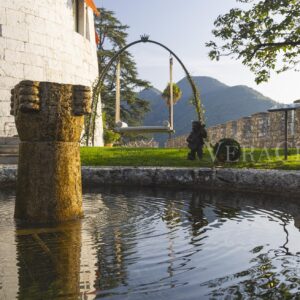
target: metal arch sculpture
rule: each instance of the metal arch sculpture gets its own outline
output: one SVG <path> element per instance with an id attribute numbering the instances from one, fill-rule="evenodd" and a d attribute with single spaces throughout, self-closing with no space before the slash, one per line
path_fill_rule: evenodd
<path id="1" fill-rule="evenodd" d="M 187 69 L 179 57 L 169 48 L 163 44 L 159 42 L 148 39 L 151 37 L 148 35 L 142 35 L 140 39 L 136 41 L 132 42 L 125 46 L 121 49 L 114 55 L 100 74 L 98 78 L 98 82 L 94 88 L 94 92 L 92 102 L 92 112 L 96 112 L 97 110 L 98 99 L 106 74 L 113 64 L 118 59 L 121 54 L 129 48 L 137 44 L 144 43 L 151 43 L 159 46 L 163 48 L 169 52 L 179 63 L 183 69 L 185 73 L 193 92 L 193 103 L 196 109 L 197 116 L 199 121 L 204 121 L 203 114 L 201 106 L 200 94 L 194 82 Z M 90 129 L 92 129 L 92 144 L 94 141 L 94 133 L 95 123 L 96 119 L 94 115 L 91 115 L 88 121 L 86 133 L 87 139 L 86 145 L 90 144 L 89 143 L 89 139 Z"/>

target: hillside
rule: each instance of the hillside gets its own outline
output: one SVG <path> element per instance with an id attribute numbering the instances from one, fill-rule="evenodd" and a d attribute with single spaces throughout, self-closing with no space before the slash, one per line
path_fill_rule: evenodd
<path id="1" fill-rule="evenodd" d="M 199 76 L 193 78 L 201 93 L 201 98 L 205 111 L 205 115 L 207 127 L 233 120 L 259 112 L 265 111 L 276 104 L 276 102 L 253 89 L 246 86 L 241 85 L 230 87 L 215 79 L 209 77 Z M 192 96 L 192 91 L 186 78 L 184 78 L 177 83 L 181 89 L 183 93 L 181 100 L 174 106 L 174 124 L 177 135 L 189 133 L 191 129 L 191 123 L 195 118 L 195 111 L 194 106 L 189 103 Z M 144 125 L 161 125 L 161 122 L 168 119 L 168 113 L 167 108 L 159 90 L 153 88 L 139 92 L 139 97 L 148 101 L 151 103 L 151 111 L 146 115 Z M 168 135 L 158 134 L 154 136 L 161 144 L 167 139 Z"/>

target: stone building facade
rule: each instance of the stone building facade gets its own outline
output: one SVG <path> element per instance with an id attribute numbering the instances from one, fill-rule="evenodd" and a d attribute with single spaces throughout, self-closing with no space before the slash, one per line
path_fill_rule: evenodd
<path id="1" fill-rule="evenodd" d="M 7 136 L 12 136 L 16 134 L 13 117 L 9 115 L 10 109 L 10 91 L 17 83 L 23 79 L 85 85 L 91 86 L 98 74 L 98 68 L 95 37 L 93 1 L 91 0 L 0 0 L 0 137 Z M 101 111 L 97 111 L 99 116 L 97 145 L 103 145 Z"/>
<path id="2" fill-rule="evenodd" d="M 214 126 L 207 129 L 208 133 L 208 142 L 214 145 L 218 141 L 223 138 L 232 138 L 236 140 L 244 147 L 264 148 L 262 147 L 273 148 L 278 147 L 283 149 L 284 143 L 284 139 L 285 119 L 284 112 L 260 112 L 247 117 Z M 300 109 L 296 109 L 296 110 L 288 112 L 288 137 L 289 147 L 300 147 Z M 167 142 L 166 147 L 172 147 L 176 148 L 187 147 L 186 140 L 187 136 L 181 136 L 170 140 Z"/>

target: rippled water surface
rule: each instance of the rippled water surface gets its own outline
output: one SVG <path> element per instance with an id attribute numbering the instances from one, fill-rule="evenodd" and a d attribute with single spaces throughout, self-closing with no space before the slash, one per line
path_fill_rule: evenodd
<path id="1" fill-rule="evenodd" d="M 300 299 L 300 200 L 244 194 L 156 190 L 133 190 L 129 188 L 94 191 L 84 194 L 85 218 L 80 221 L 68 223 L 59 226 L 30 228 L 15 224 L 13 219 L 14 197 L 13 193 L 0 193 L 0 299 L 156 299 Z"/>

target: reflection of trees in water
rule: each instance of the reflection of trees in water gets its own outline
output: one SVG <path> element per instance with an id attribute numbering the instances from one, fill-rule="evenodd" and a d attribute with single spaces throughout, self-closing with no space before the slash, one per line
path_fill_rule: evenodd
<path id="1" fill-rule="evenodd" d="M 252 252 L 258 255 L 250 262 L 254 265 L 249 269 L 227 276 L 203 283 L 202 286 L 207 286 L 211 291 L 209 295 L 212 298 L 217 297 L 232 299 L 255 299 L 259 298 L 268 299 L 297 299 L 295 296 L 300 284 L 299 271 L 296 266 L 299 265 L 300 257 L 291 253 L 288 246 L 289 238 L 288 225 L 295 220 L 295 227 L 299 218 L 299 205 L 291 199 L 284 201 L 284 197 L 273 197 L 254 194 L 226 193 L 222 193 L 213 193 L 210 200 L 205 203 L 213 203 L 214 208 L 217 218 L 225 222 L 230 219 L 239 220 L 244 215 L 244 211 L 259 210 L 265 210 L 270 212 L 268 219 L 276 222 L 281 226 L 285 237 L 279 249 L 271 250 L 266 253 L 262 252 L 263 248 L 262 246 L 254 248 Z M 235 283 L 230 285 L 231 281 Z M 226 288 L 221 287 L 226 286 Z"/>
<path id="2" fill-rule="evenodd" d="M 91 228 L 91 235 L 94 240 L 94 243 L 97 247 L 96 280 L 94 285 L 96 294 L 105 291 L 119 287 L 121 285 L 126 285 L 128 276 L 127 271 L 128 264 L 126 260 L 126 256 L 135 251 L 136 242 L 135 242 L 137 230 L 133 213 L 136 214 L 138 209 L 137 204 L 133 207 L 134 203 L 126 201 L 124 195 L 114 194 L 103 196 L 111 199 L 105 202 L 106 207 L 105 216 L 101 216 L 101 211 L 97 216 L 95 221 Z M 131 220 L 132 224 L 127 224 L 127 220 Z"/>
<path id="3" fill-rule="evenodd" d="M 234 219 L 238 217 L 241 211 L 241 209 L 239 208 L 228 207 L 217 204 L 216 205 L 215 210 L 214 210 L 216 214 L 221 221 L 229 219 L 229 220 Z"/>
<path id="4" fill-rule="evenodd" d="M 271 212 L 278 212 L 287 216 L 289 216 L 290 222 L 293 218 L 295 227 L 300 228 L 300 209 L 299 202 L 298 198 L 294 197 L 294 198 L 289 195 L 284 196 L 282 195 L 267 195 L 255 193 L 249 193 L 225 192 L 216 192 L 213 197 L 214 199 L 213 205 L 218 206 L 224 206 L 239 210 L 243 213 L 243 210 L 265 210 Z"/>
<path id="5" fill-rule="evenodd" d="M 219 220 L 218 227 L 222 226 L 223 222 L 237 217 L 241 210 L 239 207 L 225 206 L 223 202 L 219 201 L 218 197 L 215 196 L 217 195 L 210 192 L 193 191 L 191 195 L 191 198 L 189 202 L 189 207 L 188 211 L 189 215 L 189 219 L 192 229 L 192 234 L 195 238 L 197 236 L 201 233 L 202 228 L 214 222 Z"/>
<path id="6" fill-rule="evenodd" d="M 18 295 L 19 299 L 28 299 L 32 300 L 39 299 L 55 299 L 59 297 L 63 299 L 75 299 L 79 297 L 79 283 L 80 265 L 81 243 L 81 221 L 69 223 L 55 228 L 16 228 L 16 235 L 17 254 L 19 283 L 19 291 Z"/>
<path id="7" fill-rule="evenodd" d="M 121 285 L 125 285 L 127 277 L 126 263 L 124 262 L 125 254 L 128 250 L 126 245 L 123 240 L 122 232 L 119 228 L 115 228 L 111 234 L 113 235 L 113 238 L 107 239 L 104 236 L 98 239 L 96 231 L 94 235 L 96 243 L 99 245 L 97 249 L 97 278 L 95 284 L 95 288 L 97 292 L 112 289 L 117 287 Z"/>
<path id="8" fill-rule="evenodd" d="M 278 211 L 274 213 L 273 218 L 276 218 L 276 222 L 278 220 L 280 221 L 279 225 L 282 226 L 283 231 L 285 238 L 281 247 L 280 245 L 281 251 L 279 251 L 277 255 L 292 255 L 292 254 L 289 250 L 289 235 L 288 226 L 292 221 L 293 223 L 293 217 L 289 214 L 282 212 Z"/>
<path id="9" fill-rule="evenodd" d="M 300 279 L 298 273 L 296 258 L 292 259 L 291 256 L 280 257 L 280 259 L 276 259 L 277 255 L 274 251 L 270 251 L 267 253 L 258 253 L 262 251 L 263 247 L 257 247 L 252 250 L 254 254 L 259 254 L 251 261 L 253 265 L 251 268 L 234 274 L 203 283 L 202 286 L 207 286 L 211 291 L 209 294 L 210 298 L 219 297 L 231 299 L 298 299 L 299 292 L 297 293 L 300 283 Z M 231 286 L 229 282 L 235 282 Z M 222 286 L 226 286 L 226 288 L 219 288 Z"/>
<path id="10" fill-rule="evenodd" d="M 259 296 L 270 299 L 285 299 L 295 297 L 295 287 L 298 288 L 300 281 L 297 266 L 299 263 L 299 256 L 297 262 L 290 260 L 291 256 L 288 246 L 289 239 L 288 226 L 294 220 L 296 226 L 300 216 L 299 209 L 299 205 L 291 199 L 286 199 L 283 197 L 275 197 L 253 194 L 242 194 L 219 192 L 198 192 L 188 193 L 181 195 L 188 205 L 187 209 L 182 202 L 166 200 L 164 216 L 164 220 L 170 230 L 183 223 L 186 216 L 189 221 L 189 226 L 191 226 L 191 243 L 193 246 L 195 238 L 205 233 L 204 227 L 210 223 L 218 220 L 218 228 L 228 220 L 234 220 L 238 221 L 244 218 L 249 218 L 247 211 L 256 209 L 269 211 L 276 220 L 277 224 L 280 224 L 285 235 L 285 239 L 280 249 L 266 253 L 260 253 L 250 262 L 254 265 L 252 268 L 227 277 L 217 279 L 206 284 L 214 291 L 210 294 L 213 297 L 227 296 L 235 298 L 255 298 Z M 176 269 L 173 261 L 177 255 L 174 243 L 174 238 L 169 233 L 169 257 L 173 259 L 169 262 L 168 271 L 170 278 L 174 277 Z M 219 289 L 218 286 L 225 286 L 231 281 L 235 281 L 235 284 L 225 289 Z M 169 192 L 164 194 L 169 200 L 176 197 Z M 258 247 L 252 250 L 254 254 L 261 252 L 263 248 Z M 212 211 L 207 217 L 207 208 L 213 207 Z"/>
<path id="11" fill-rule="evenodd" d="M 253 266 L 249 269 L 230 276 L 221 278 L 205 283 L 212 291 L 211 296 L 215 298 L 219 294 L 243 298 L 255 298 L 259 296 L 276 299 L 292 298 L 292 290 L 300 285 L 299 272 L 296 268 L 299 264 L 300 258 L 290 255 L 288 225 L 295 221 L 295 226 L 300 227 L 300 208 L 298 202 L 287 198 L 235 193 L 167 190 L 150 190 L 144 189 L 137 191 L 128 188 L 120 191 L 124 199 L 116 206 L 110 204 L 105 212 L 106 218 L 92 228 L 91 236 L 95 239 L 94 244 L 97 248 L 97 279 L 94 285 L 98 291 L 108 290 L 130 284 L 128 270 L 129 263 L 135 263 L 127 257 L 134 252 L 142 228 L 138 228 L 135 222 L 137 216 L 142 215 L 146 212 L 140 209 L 139 204 L 128 200 L 146 196 L 162 199 L 163 206 L 159 208 L 164 222 L 169 230 L 168 237 L 169 263 L 166 268 L 170 279 L 178 273 L 178 262 L 174 259 L 180 258 L 176 250 L 176 230 L 187 229 L 183 231 L 190 239 L 190 244 L 198 251 L 197 237 L 205 234 L 204 227 L 217 220 L 221 220 L 219 227 L 228 220 L 243 217 L 243 211 L 254 209 L 271 211 L 276 222 L 282 226 L 282 231 L 285 235 L 281 248 L 274 252 L 263 253 L 263 248 L 258 247 L 252 250 L 256 256 L 252 262 Z M 64 299 L 74 299 L 79 293 L 79 283 L 81 240 L 81 222 L 72 223 L 54 228 L 32 229 L 20 228 L 16 229 L 16 242 L 19 273 L 19 299 L 53 299 L 60 296 Z M 220 290 L 221 285 L 229 287 Z M 145 202 L 145 207 L 152 204 Z M 108 197 L 115 198 L 111 193 Z M 127 224 L 128 219 L 131 223 Z"/>
<path id="12" fill-rule="evenodd" d="M 195 237 L 199 236 L 200 232 L 200 230 L 204 227 L 208 225 L 208 221 L 205 216 L 204 211 L 205 205 L 202 198 L 204 196 L 200 193 L 193 192 L 190 200 L 189 203 L 188 213 L 189 213 L 188 217 L 192 231 L 192 236 Z"/>
<path id="13" fill-rule="evenodd" d="M 164 207 L 164 211 L 162 217 L 162 219 L 165 223 L 168 229 L 171 230 L 178 225 L 182 224 L 183 212 L 183 208 L 184 204 L 182 201 L 178 201 L 171 199 L 165 199 Z"/>
<path id="14" fill-rule="evenodd" d="M 170 279 L 172 279 L 174 275 L 174 268 L 175 270 L 174 261 L 176 258 L 175 246 L 174 244 L 176 237 L 176 227 L 181 225 L 184 217 L 182 214 L 184 205 L 183 200 L 179 201 L 174 198 L 165 199 L 164 207 L 164 211 L 162 217 L 162 219 L 166 225 L 167 229 L 167 234 L 166 232 L 168 243 L 167 247 L 168 251 L 168 257 L 167 272 Z M 171 288 L 175 287 L 171 280 L 170 287 Z"/>
<path id="15" fill-rule="evenodd" d="M 205 227 L 212 222 L 216 223 L 218 228 L 228 220 L 240 220 L 246 217 L 243 212 L 258 208 L 270 211 L 277 210 L 282 212 L 281 223 L 287 239 L 283 242 L 281 254 L 288 253 L 288 234 L 286 225 L 299 216 L 299 207 L 290 201 L 283 204 L 281 198 L 258 195 L 217 192 L 186 191 L 146 189 L 138 191 L 131 189 L 121 189 L 116 190 L 125 198 L 133 199 L 140 196 L 162 198 L 163 208 L 161 216 L 168 229 L 167 233 L 168 241 L 169 260 L 167 266 L 167 271 L 171 280 L 178 272 L 178 258 L 180 261 L 180 254 L 176 252 L 176 231 L 185 228 L 184 234 L 190 234 L 190 244 L 194 246 L 195 252 L 201 251 L 197 237 L 205 234 Z M 116 219 L 108 218 L 108 223 L 101 227 L 95 229 L 93 235 L 96 240 L 96 244 L 100 245 L 97 250 L 98 266 L 98 278 L 95 285 L 97 290 L 108 290 L 129 284 L 128 279 L 128 262 L 126 257 L 133 249 L 138 237 L 137 232 L 142 228 L 136 228 L 134 222 L 129 226 L 123 227 L 124 223 L 131 216 L 130 210 L 138 211 L 138 204 L 131 202 L 132 207 L 123 207 Z M 285 282 L 289 282 L 289 277 L 285 274 L 285 280 L 281 281 L 276 271 L 276 267 L 271 253 L 259 253 L 263 249 L 257 248 L 257 256 L 251 263 L 255 264 L 251 269 L 206 283 L 213 291 L 211 295 L 216 297 L 219 293 L 223 295 L 232 295 L 236 297 L 243 295 L 251 297 L 257 294 L 257 290 L 268 295 L 278 295 L 271 289 L 276 289 L 281 296 L 290 289 Z M 229 285 L 231 281 L 240 282 L 225 289 L 221 290 L 217 287 L 224 285 Z M 115 190 L 111 189 L 109 193 L 111 198 Z M 189 260 L 194 255 L 189 252 Z M 293 275 L 291 280 L 298 280 Z M 174 281 L 170 280 L 170 288 Z M 128 199 L 123 199 L 126 204 Z"/>
<path id="16" fill-rule="evenodd" d="M 285 196 L 267 195 L 260 193 L 247 193 L 227 191 L 192 190 L 183 190 L 172 188 L 149 188 L 145 187 L 141 188 L 115 187 L 106 187 L 99 190 L 107 194 L 114 193 L 121 194 L 126 197 L 147 196 L 156 198 L 180 200 L 187 202 L 188 201 L 194 201 L 193 207 L 197 208 L 197 204 L 204 207 L 208 205 L 212 205 L 216 207 L 216 213 L 218 217 L 223 218 L 224 216 L 224 220 L 237 217 L 243 209 L 254 208 L 263 209 L 271 211 L 276 210 L 289 214 L 293 217 L 296 227 L 300 229 L 300 208 L 298 199 L 289 195 Z M 217 216 L 213 216 L 213 220 L 215 220 Z M 196 217 L 197 213 L 194 214 Z"/>

